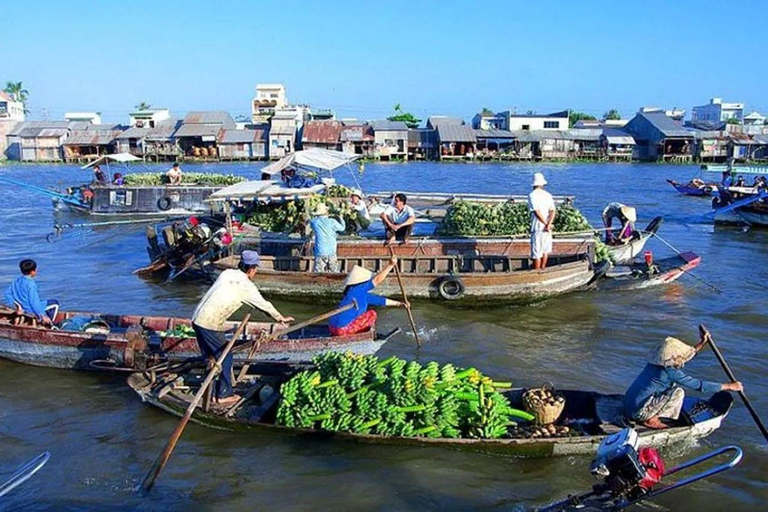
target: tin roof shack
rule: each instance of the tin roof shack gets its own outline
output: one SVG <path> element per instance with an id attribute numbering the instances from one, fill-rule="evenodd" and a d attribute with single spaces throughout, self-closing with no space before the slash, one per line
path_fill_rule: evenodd
<path id="1" fill-rule="evenodd" d="M 182 125 L 183 121 L 171 118 L 158 123 L 145 135 L 143 143 L 144 157 L 148 160 L 161 161 L 176 160 L 180 158 L 183 154 L 182 150 L 175 138 L 175 134 Z"/>
<path id="2" fill-rule="evenodd" d="M 325 120 L 305 121 L 301 133 L 302 149 L 316 148 L 342 151 L 341 134 L 344 128 L 344 123 L 339 121 Z"/>
<path id="3" fill-rule="evenodd" d="M 227 129 L 220 132 L 218 140 L 219 158 L 222 160 L 262 160 L 267 158 L 267 146 L 269 138 L 267 125 L 263 125 L 256 129 L 248 129 L 236 130 Z"/>
<path id="4" fill-rule="evenodd" d="M 477 141 L 475 158 L 481 160 L 497 160 L 508 159 L 514 150 L 514 135 L 511 131 L 496 129 L 476 129 L 475 134 Z"/>
<path id="5" fill-rule="evenodd" d="M 117 148 L 117 138 L 124 130 L 118 125 L 111 126 L 107 125 L 93 125 L 89 123 L 72 123 L 69 133 L 63 144 L 65 162 L 85 162 L 96 159 L 100 156 L 107 154 L 115 153 Z"/>
<path id="6" fill-rule="evenodd" d="M 603 128 L 583 128 L 581 129 L 571 129 L 563 132 L 564 139 L 569 139 L 573 141 L 573 150 L 572 157 L 583 160 L 599 160 L 602 158 L 601 143 L 601 136 L 603 132 Z"/>
<path id="7" fill-rule="evenodd" d="M 748 162 L 763 161 L 768 158 L 768 136 L 764 135 L 751 135 L 739 132 L 732 132 L 727 135 L 728 153 L 736 162 Z"/>
<path id="8" fill-rule="evenodd" d="M 440 116 L 432 116 L 428 118 L 427 127 L 436 131 L 437 141 L 439 145 L 439 160 L 453 160 L 474 159 L 476 150 L 477 138 L 475 134 L 475 130 L 465 124 L 463 120 L 456 118 Z"/>
<path id="9" fill-rule="evenodd" d="M 690 130 L 694 137 L 694 156 L 697 161 L 702 162 L 726 162 L 729 154 L 729 139 L 721 131 L 713 130 L 708 130 L 692 129 Z"/>
<path id="10" fill-rule="evenodd" d="M 438 157 L 437 131 L 429 128 L 408 129 L 408 156 L 409 160 L 436 160 Z"/>
<path id="11" fill-rule="evenodd" d="M 680 122 L 668 117 L 664 112 L 638 112 L 632 120 L 624 127 L 624 131 L 633 136 L 636 141 L 635 157 L 640 160 L 649 161 L 676 162 L 691 162 L 693 155 L 694 138 L 692 133 L 684 128 Z"/>
<path id="12" fill-rule="evenodd" d="M 376 120 L 369 123 L 373 131 L 374 137 L 374 157 L 381 160 L 407 160 L 408 155 L 407 151 L 408 147 L 408 127 L 403 121 Z"/>
<path id="13" fill-rule="evenodd" d="M 622 130 L 614 128 L 605 128 L 600 137 L 600 143 L 603 159 L 610 161 L 632 161 L 634 150 L 636 143 L 634 138 L 626 132 Z"/>
<path id="14" fill-rule="evenodd" d="M 576 153 L 577 144 L 572 135 L 566 130 L 539 130 L 531 133 L 539 136 L 538 153 L 538 158 L 542 160 L 564 160 L 571 159 Z"/>
<path id="15" fill-rule="evenodd" d="M 9 159 L 31 162 L 57 162 L 63 160 L 63 154 L 62 145 L 69 132 L 69 121 L 26 121 L 18 124 L 7 134 L 7 141 L 8 145 L 7 152 Z"/>
<path id="16" fill-rule="evenodd" d="M 268 156 L 270 160 L 277 160 L 295 151 L 298 125 L 295 114 L 289 113 L 277 113 L 270 119 L 269 142 Z"/>
<path id="17" fill-rule="evenodd" d="M 220 131 L 224 129 L 236 129 L 236 123 L 228 113 L 223 111 L 200 111 L 188 113 L 180 126 L 175 132 L 173 136 L 182 151 L 184 156 L 204 160 L 214 159 L 218 158 L 217 142 Z"/>
<path id="18" fill-rule="evenodd" d="M 374 151 L 375 139 L 372 127 L 366 124 L 352 124 L 345 122 L 340 135 L 340 140 L 343 152 L 361 155 L 366 158 L 374 158 Z"/>

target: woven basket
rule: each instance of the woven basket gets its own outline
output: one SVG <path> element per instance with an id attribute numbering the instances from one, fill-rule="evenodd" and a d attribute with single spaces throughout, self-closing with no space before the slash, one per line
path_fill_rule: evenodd
<path id="1" fill-rule="evenodd" d="M 522 399 L 525 410 L 534 416 L 534 421 L 539 425 L 548 425 L 554 423 L 559 418 L 563 411 L 565 404 L 565 400 L 563 396 L 555 391 L 551 384 L 546 384 L 540 388 L 533 388 L 528 390 L 523 394 Z M 554 403 L 550 403 L 548 399 L 542 396 L 548 393 L 554 398 Z"/>

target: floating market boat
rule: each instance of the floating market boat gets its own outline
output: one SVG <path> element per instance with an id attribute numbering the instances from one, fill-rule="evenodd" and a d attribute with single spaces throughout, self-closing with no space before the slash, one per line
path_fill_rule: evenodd
<path id="1" fill-rule="evenodd" d="M 677 255 L 654 261 L 650 266 L 644 262 L 635 262 L 629 265 L 622 265 L 614 266 L 606 271 L 604 275 L 605 279 L 598 281 L 598 289 L 616 289 L 629 290 L 642 289 L 663 284 L 668 284 L 675 281 L 685 273 L 697 267 L 701 261 L 701 257 L 693 252 L 684 252 Z"/>
<path id="2" fill-rule="evenodd" d="M 167 361 L 177 361 L 201 355 L 189 319 L 132 315 L 107 315 L 98 313 L 60 312 L 56 319 L 57 330 L 38 325 L 28 317 L 17 317 L 13 311 L 0 310 L 0 357 L 14 361 L 39 366 L 81 370 L 140 369 Z M 302 361 L 327 351 L 333 351 L 374 354 L 398 329 L 384 335 L 377 334 L 373 329 L 356 335 L 331 337 L 326 325 L 315 325 L 263 344 L 255 356 L 256 360 Z M 252 341 L 263 331 L 272 332 L 279 328 L 278 324 L 263 322 L 249 322 L 243 342 Z M 247 356 L 237 347 L 234 361 L 240 361 Z M 239 322 L 227 322 L 227 329 L 234 329 Z"/>
<path id="3" fill-rule="evenodd" d="M 720 189 L 719 195 L 712 200 L 712 215 L 715 223 L 730 224 L 745 224 L 764 227 L 768 227 L 768 189 L 752 187 L 728 187 Z"/>
<path id="4" fill-rule="evenodd" d="M 637 232 L 635 237 L 625 242 L 614 245 L 607 245 L 611 260 L 618 265 L 624 265 L 631 264 L 636 257 L 640 255 L 649 239 L 656 234 L 663 221 L 663 217 L 660 216 L 655 218 L 647 225 L 645 229 Z"/>
<path id="5" fill-rule="evenodd" d="M 557 424 L 569 426 L 570 435 L 563 437 L 504 437 L 492 439 L 411 437 L 326 431 L 312 428 L 290 428 L 274 423 L 280 399 L 279 386 L 299 370 L 289 371 L 290 365 L 278 365 L 263 363 L 250 368 L 249 379 L 235 389 L 247 399 L 235 410 L 210 409 L 196 408 L 192 416 L 192 421 L 205 426 L 225 430 L 247 432 L 253 430 L 271 431 L 324 440 L 335 439 L 362 443 L 447 448 L 505 456 L 540 457 L 593 454 L 606 436 L 621 430 L 621 426 L 613 422 L 623 415 L 623 395 L 608 395 L 586 391 L 559 391 L 565 399 L 564 409 Z M 687 397 L 679 421 L 665 430 L 653 430 L 643 427 L 637 427 L 641 446 L 662 447 L 679 444 L 689 444 L 712 433 L 719 428 L 730 410 L 734 399 L 726 392 L 718 392 L 707 400 Z M 153 383 L 147 375 L 136 373 L 128 377 L 128 385 L 140 396 L 143 401 L 177 416 L 183 416 L 205 376 L 201 373 L 196 374 L 189 372 L 171 382 L 160 378 Z M 513 407 L 522 407 L 523 389 L 514 389 L 503 392 Z"/>
<path id="6" fill-rule="evenodd" d="M 702 180 L 696 178 L 685 184 L 667 178 L 667 182 L 674 187 L 677 191 L 686 196 L 705 197 L 710 197 L 717 193 L 719 184 L 712 182 L 705 182 Z"/>

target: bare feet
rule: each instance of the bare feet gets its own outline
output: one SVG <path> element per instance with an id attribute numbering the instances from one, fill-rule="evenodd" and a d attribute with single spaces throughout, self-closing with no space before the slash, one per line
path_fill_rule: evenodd
<path id="1" fill-rule="evenodd" d="M 663 429 L 668 428 L 668 426 L 662 422 L 660 421 L 658 417 L 652 417 L 643 423 L 643 425 L 649 428 L 654 429 Z"/>

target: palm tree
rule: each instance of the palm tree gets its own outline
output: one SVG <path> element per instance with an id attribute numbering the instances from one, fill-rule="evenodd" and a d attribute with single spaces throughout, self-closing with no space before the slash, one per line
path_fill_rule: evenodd
<path id="1" fill-rule="evenodd" d="M 24 113 L 26 114 L 30 113 L 26 107 L 27 98 L 28 100 L 29 91 L 24 88 L 22 82 L 11 82 L 7 82 L 3 91 L 11 95 L 14 100 L 23 104 L 24 108 Z"/>
<path id="2" fill-rule="evenodd" d="M 142 101 L 137 105 L 135 107 L 136 110 L 141 111 L 147 110 L 151 109 L 151 105 L 147 103 Z"/>

